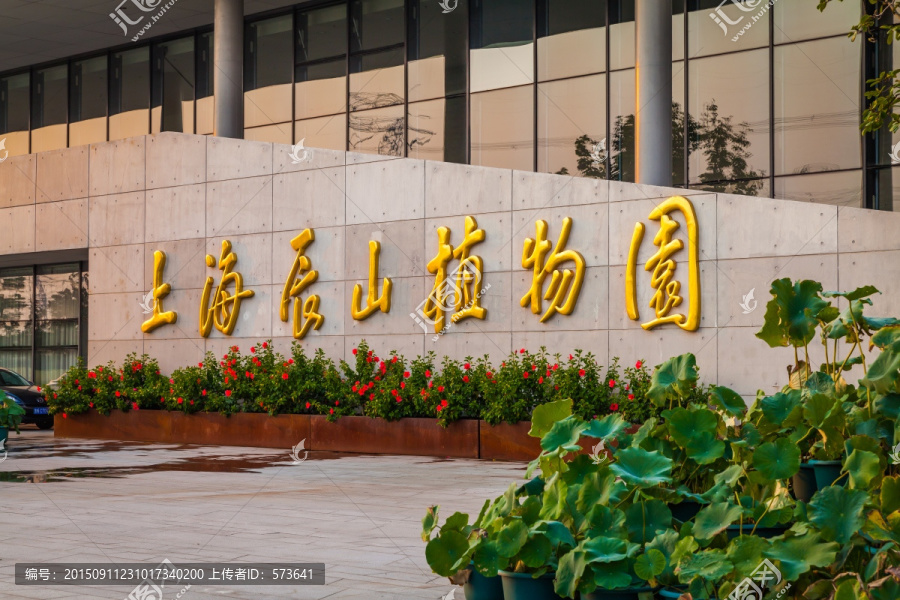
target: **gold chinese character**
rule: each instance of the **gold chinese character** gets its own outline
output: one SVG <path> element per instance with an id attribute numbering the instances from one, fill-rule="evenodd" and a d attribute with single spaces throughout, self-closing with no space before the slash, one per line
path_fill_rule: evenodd
<path id="1" fill-rule="evenodd" d="M 564 315 L 570 315 L 574 309 L 580 293 L 585 274 L 585 260 L 579 252 L 572 250 L 565 250 L 573 220 L 567 216 L 563 221 L 562 229 L 555 248 L 551 251 L 552 244 L 547 238 L 548 224 L 542 220 L 536 221 L 536 239 L 527 238 L 524 244 L 522 264 L 524 268 L 533 268 L 533 276 L 531 288 L 520 301 L 522 308 L 530 304 L 533 314 L 538 314 L 542 309 L 541 295 L 546 277 L 551 274 L 551 282 L 543 299 L 551 300 L 550 306 L 539 321 L 545 322 L 558 312 Z M 559 266 L 568 261 L 574 262 L 575 272 L 569 269 L 559 270 Z"/>
<path id="2" fill-rule="evenodd" d="M 148 333 L 161 326 L 167 324 L 174 324 L 177 320 L 177 313 L 173 311 L 164 311 L 163 306 L 163 299 L 171 292 L 171 286 L 167 283 L 163 283 L 163 274 L 167 258 L 165 252 L 158 250 L 154 252 L 154 263 L 153 286 L 152 296 L 153 298 L 153 316 L 142 324 L 141 329 L 144 333 Z"/>
<path id="3" fill-rule="evenodd" d="M 237 261 L 237 256 L 232 250 L 232 245 L 230 241 L 224 239 L 218 265 L 218 269 L 222 271 L 222 278 L 215 292 L 214 301 L 210 307 L 210 297 L 214 281 L 213 277 L 208 277 L 204 286 L 201 301 L 199 327 L 201 336 L 208 337 L 212 329 L 213 325 L 225 335 L 231 335 L 236 325 L 239 314 L 242 299 L 252 297 L 255 293 L 251 290 L 243 290 L 243 279 L 241 274 L 232 270 Z M 206 265 L 211 268 L 217 265 L 213 256 L 206 255 Z M 235 294 L 228 294 L 227 287 L 234 282 Z"/>
<path id="4" fill-rule="evenodd" d="M 656 319 L 642 324 L 645 331 L 666 323 L 672 323 L 687 331 L 696 331 L 699 326 L 701 305 L 698 239 L 698 226 L 693 204 L 686 198 L 677 196 L 668 199 L 651 212 L 648 219 L 660 222 L 660 229 L 652 241 L 659 250 L 645 263 L 645 271 L 652 272 L 651 286 L 655 291 L 648 305 L 655 310 Z M 688 314 L 670 314 L 671 310 L 681 305 L 684 299 L 681 295 L 681 283 L 675 279 L 677 262 L 671 257 L 684 248 L 684 241 L 672 237 L 681 225 L 668 215 L 675 210 L 683 212 L 687 226 L 689 289 L 690 301 Z M 626 269 L 626 306 L 628 317 L 634 320 L 640 319 L 636 298 L 636 266 L 638 253 L 644 236 L 644 225 L 639 222 L 635 226 Z"/>
<path id="5" fill-rule="evenodd" d="M 321 298 L 317 295 L 312 295 L 304 302 L 300 296 L 306 288 L 313 284 L 318 279 L 318 270 L 312 270 L 311 260 L 305 254 L 305 249 L 316 239 L 313 229 L 308 228 L 291 240 L 291 246 L 297 253 L 283 290 L 280 308 L 280 317 L 283 322 L 288 321 L 291 298 L 293 298 L 293 338 L 298 339 L 303 339 L 311 328 L 318 330 L 324 322 L 324 316 L 318 313 Z"/>
<path id="6" fill-rule="evenodd" d="M 367 297 L 367 303 L 365 308 L 361 308 L 362 294 L 362 285 L 357 283 L 354 287 L 351 308 L 352 317 L 356 320 L 364 320 L 379 309 L 384 313 L 389 313 L 391 306 L 392 280 L 385 276 L 381 296 L 376 298 L 377 284 L 381 246 L 380 242 L 372 240 L 369 244 L 370 255 L 369 268 L 369 285 Z"/>
<path id="7" fill-rule="evenodd" d="M 454 249 L 450 242 L 451 231 L 445 227 L 438 227 L 438 253 L 427 265 L 428 271 L 436 276 L 434 285 L 422 310 L 423 314 L 434 322 L 435 332 L 440 333 L 444 328 L 446 313 L 452 310 L 451 319 L 454 323 L 469 317 L 484 319 L 487 311 L 480 304 L 483 261 L 479 255 L 470 256 L 471 247 L 485 240 L 485 231 L 478 228 L 476 220 L 468 215 L 465 220 L 465 234 L 462 243 Z M 448 266 L 451 259 L 459 259 L 459 265 L 453 273 L 448 273 Z"/>

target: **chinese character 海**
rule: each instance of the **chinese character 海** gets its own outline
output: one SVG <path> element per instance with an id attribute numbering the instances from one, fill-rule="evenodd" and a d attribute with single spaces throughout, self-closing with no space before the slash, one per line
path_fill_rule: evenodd
<path id="1" fill-rule="evenodd" d="M 236 325 L 242 299 L 252 297 L 255 293 L 251 290 L 243 290 L 243 279 L 241 274 L 232 270 L 237 261 L 237 256 L 232 250 L 232 245 L 230 241 L 224 239 L 218 265 L 218 269 L 222 271 L 222 277 L 217 288 L 211 306 L 210 298 L 214 281 L 213 277 L 208 277 L 205 283 L 201 299 L 200 318 L 200 335 L 207 338 L 212 330 L 213 325 L 225 335 L 231 335 Z M 206 261 L 207 267 L 215 267 L 216 263 L 213 256 L 207 254 Z M 230 294 L 227 287 L 234 283 L 234 293 Z"/>

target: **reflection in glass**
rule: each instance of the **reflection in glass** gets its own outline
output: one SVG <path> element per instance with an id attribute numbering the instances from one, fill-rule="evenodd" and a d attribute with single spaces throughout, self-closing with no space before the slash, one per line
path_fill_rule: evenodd
<path id="1" fill-rule="evenodd" d="M 689 0 L 688 29 L 689 57 L 705 56 L 769 46 L 769 22 L 772 10 L 767 5 L 767 0 L 694 0 Z"/>
<path id="2" fill-rule="evenodd" d="M 348 142 L 349 150 L 354 151 L 393 156 L 403 156 L 405 127 L 404 110 L 403 105 L 351 113 L 349 117 L 349 131 Z"/>
<path id="3" fill-rule="evenodd" d="M 606 95 L 604 74 L 538 84 L 538 170 L 542 172 L 598 177 L 605 178 L 606 160 L 606 125 L 603 104 Z"/>
<path id="4" fill-rule="evenodd" d="M 408 145 L 408 157 L 449 162 L 466 163 L 466 99 L 464 95 L 454 97 L 409 104 Z"/>
<path id="5" fill-rule="evenodd" d="M 874 208 L 889 211 L 900 211 L 900 203 L 894 202 L 894 198 L 900 198 L 900 167 L 880 169 L 874 174 L 877 178 L 877 190 Z"/>
<path id="6" fill-rule="evenodd" d="M 32 131 L 31 152 L 39 152 L 67 147 L 67 128 L 68 67 L 66 64 L 34 71 L 32 110 Z"/>
<path id="7" fill-rule="evenodd" d="M 291 123 L 280 123 L 277 124 L 244 129 L 244 139 L 254 141 L 269 142 L 283 144 L 292 144 Z"/>
<path id="8" fill-rule="evenodd" d="M 378 53 L 352 57 L 350 63 L 350 111 L 365 110 L 404 103 L 404 82 L 403 49 L 396 49 Z"/>
<path id="9" fill-rule="evenodd" d="M 115 140 L 149 133 L 150 77 L 149 46 L 113 54 L 111 64 L 109 139 Z"/>
<path id="10" fill-rule="evenodd" d="M 30 136 L 29 132 L 30 110 L 30 77 L 28 73 L 0 78 L 0 134 L 4 135 L 6 140 L 6 148 L 10 156 L 28 154 L 30 150 L 29 144 Z"/>
<path id="11" fill-rule="evenodd" d="M 431 0 L 413 0 L 411 9 L 410 36 L 408 48 L 408 81 L 410 102 L 441 97 L 447 95 L 462 94 L 466 92 L 467 64 L 466 29 L 468 25 L 468 9 L 465 2 L 460 2 L 451 13 L 444 14 L 440 4 Z"/>
<path id="12" fill-rule="evenodd" d="M 540 5 L 538 16 L 538 39 L 537 44 L 538 80 L 542 81 L 601 72 L 605 70 L 606 46 L 605 36 L 606 0 L 543 0 Z"/>
<path id="13" fill-rule="evenodd" d="M 765 176 L 769 162 L 768 50 L 758 50 L 690 61 L 690 134 L 691 138 L 690 179 L 692 183 L 701 182 L 708 184 L 733 179 L 757 179 Z M 752 182 L 724 186 L 720 191 L 759 196 L 759 182 Z"/>
<path id="14" fill-rule="evenodd" d="M 351 52 L 371 50 L 403 43 L 405 38 L 404 25 L 404 0 L 352 0 L 351 7 L 351 25 L 350 30 Z"/>
<path id="15" fill-rule="evenodd" d="M 471 68 L 471 92 L 477 92 L 532 83 L 534 70 L 533 41 L 533 18 L 532 3 L 515 0 L 473 0 L 470 24 Z"/>
<path id="16" fill-rule="evenodd" d="M 795 2 L 778 2 L 773 8 L 775 21 L 774 38 L 776 44 L 792 42 L 833 35 L 845 35 L 859 22 L 861 15 L 860 2 L 830 2 L 826 10 L 820 12 L 817 8 L 817 2 Z"/>
<path id="17" fill-rule="evenodd" d="M 346 62 L 344 57 L 334 61 L 322 62 L 296 68 L 295 117 L 302 119 L 325 115 L 335 114 L 346 110 Z"/>
<path id="18" fill-rule="evenodd" d="M 69 264 L 38 267 L 35 282 L 35 298 L 36 340 L 37 363 L 34 378 L 39 385 L 58 377 L 74 364 L 77 358 L 79 343 L 79 319 L 83 306 L 80 267 L 76 264 Z"/>
<path id="19" fill-rule="evenodd" d="M 635 17 L 633 0 L 609 0 L 609 66 L 610 70 L 634 67 L 635 63 Z"/>
<path id="20" fill-rule="evenodd" d="M 774 72 L 776 174 L 797 174 L 860 167 L 859 121 L 860 49 L 862 44 L 851 44 L 843 37 L 776 47 L 774 55 Z"/>
<path id="21" fill-rule="evenodd" d="M 840 206 L 861 207 L 862 172 L 857 170 L 831 173 L 824 173 L 784 177 L 776 177 L 775 182 L 775 197 L 791 200 L 821 203 Z"/>
<path id="22" fill-rule="evenodd" d="M 33 277 L 31 267 L 0 270 L 0 366 L 11 369 L 27 377 L 31 372 L 32 338 Z"/>
<path id="23" fill-rule="evenodd" d="M 344 55 L 347 47 L 346 22 L 347 8 L 344 4 L 300 12 L 297 16 L 297 63 L 304 63 Z"/>
<path id="24" fill-rule="evenodd" d="M 247 28 L 245 67 L 244 126 L 248 128 L 277 123 L 289 122 L 292 118 L 292 93 L 291 86 L 293 75 L 292 16 L 286 16 L 250 23 Z"/>
<path id="25" fill-rule="evenodd" d="M 164 131 L 172 131 L 188 133 L 194 133 L 194 37 L 157 44 L 154 48 L 154 86 L 152 103 L 153 109 L 153 133 Z"/>
<path id="26" fill-rule="evenodd" d="M 212 134 L 214 129 L 214 77 L 213 56 L 213 31 L 197 35 L 196 104 L 196 118 L 195 133 L 207 135 Z"/>
<path id="27" fill-rule="evenodd" d="M 526 170 L 534 170 L 534 109 L 533 86 L 524 86 L 471 95 L 471 164 L 475 165 Z"/>
<path id="28" fill-rule="evenodd" d="M 306 147 L 331 149 L 343 151 L 347 149 L 347 116 L 345 112 L 337 115 L 308 119 L 295 122 L 295 141 L 304 139 Z"/>
<path id="29" fill-rule="evenodd" d="M 768 198 L 772 197 L 771 191 L 770 180 L 767 178 L 763 179 L 738 182 L 731 182 L 710 184 L 698 183 L 692 183 L 689 188 L 693 189 L 724 193 L 736 193 L 744 195 L 753 195 L 759 197 Z M 753 190 L 753 193 L 738 190 L 739 185 L 744 189 Z"/>
<path id="30" fill-rule="evenodd" d="M 107 56 L 102 56 L 72 63 L 70 81 L 69 122 L 69 138 L 68 143 L 70 147 L 106 141 L 107 133 L 107 109 L 108 99 Z"/>

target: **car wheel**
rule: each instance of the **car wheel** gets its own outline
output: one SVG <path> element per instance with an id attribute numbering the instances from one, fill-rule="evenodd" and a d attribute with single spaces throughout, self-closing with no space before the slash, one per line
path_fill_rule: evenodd
<path id="1" fill-rule="evenodd" d="M 41 419 L 37 419 L 35 423 L 38 428 L 42 430 L 48 430 L 53 428 L 54 424 L 54 420 L 51 418 L 47 419 L 46 417 Z"/>

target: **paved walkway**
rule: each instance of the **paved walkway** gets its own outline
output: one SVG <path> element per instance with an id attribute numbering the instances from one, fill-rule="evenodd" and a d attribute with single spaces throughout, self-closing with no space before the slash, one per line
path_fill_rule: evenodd
<path id="1" fill-rule="evenodd" d="M 433 575 L 425 562 L 420 522 L 428 505 L 439 504 L 445 517 L 457 510 L 477 514 L 485 498 L 497 496 L 525 473 L 523 464 L 410 457 L 384 457 L 311 453 L 307 461 L 292 465 L 289 452 L 237 447 L 191 446 L 55 439 L 50 431 L 26 430 L 10 439 L 8 456 L 0 467 L 0 599 L 124 598 L 131 592 L 131 586 L 26 587 L 13 584 L 14 563 L 20 561 L 121 563 L 200 562 L 325 562 L 326 586 L 192 586 L 181 600 L 291 598 L 317 600 L 436 600 L 452 591 L 447 580 Z M 167 590 L 162 600 L 172 600 L 179 590 Z"/>

